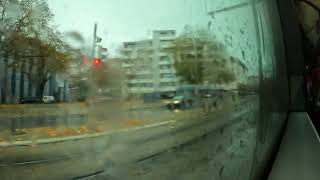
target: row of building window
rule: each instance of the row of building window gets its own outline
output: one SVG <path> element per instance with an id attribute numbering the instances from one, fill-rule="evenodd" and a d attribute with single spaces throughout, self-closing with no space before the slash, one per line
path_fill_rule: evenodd
<path id="1" fill-rule="evenodd" d="M 151 57 L 149 58 L 144 59 L 144 61 L 136 59 L 126 59 L 122 62 L 129 64 L 137 64 L 134 62 L 141 62 L 141 64 L 144 62 L 152 61 L 153 60 Z M 170 57 L 168 56 L 160 56 L 160 61 L 170 61 Z"/>
<path id="2" fill-rule="evenodd" d="M 150 74 L 136 74 L 134 75 L 132 77 L 132 75 L 129 77 L 136 79 L 141 79 L 139 80 L 144 79 L 151 79 L 154 77 Z"/>
<path id="3" fill-rule="evenodd" d="M 160 65 L 160 70 L 165 70 L 174 68 L 173 67 L 173 65 Z"/>
<path id="4" fill-rule="evenodd" d="M 170 61 L 170 60 L 169 56 L 161 56 L 160 59 L 160 61 Z"/>
<path id="5" fill-rule="evenodd" d="M 160 85 L 162 87 L 175 86 L 176 86 L 176 83 L 174 82 L 161 82 Z"/>
<path id="6" fill-rule="evenodd" d="M 160 46 L 172 46 L 173 45 L 173 41 L 171 40 L 161 40 L 160 42 Z"/>
<path id="7" fill-rule="evenodd" d="M 173 30 L 170 30 L 166 31 L 159 31 L 159 34 L 164 36 L 168 35 L 173 36 L 177 33 Z"/>
<path id="8" fill-rule="evenodd" d="M 131 88 L 140 88 L 138 87 L 143 88 L 152 88 L 153 87 L 153 83 L 128 83 L 128 87 Z"/>
<path id="9" fill-rule="evenodd" d="M 127 67 L 126 69 L 129 74 L 129 72 L 136 73 L 140 71 L 151 70 L 152 70 L 152 66 L 150 65 L 138 65 L 140 66 Z M 167 64 L 163 65 L 160 65 L 159 68 L 161 70 L 165 70 L 172 69 L 175 67 L 171 64 Z"/>
<path id="10" fill-rule="evenodd" d="M 176 77 L 175 74 L 171 73 L 163 73 L 165 74 L 161 74 L 160 77 L 163 78 L 175 78 Z"/>

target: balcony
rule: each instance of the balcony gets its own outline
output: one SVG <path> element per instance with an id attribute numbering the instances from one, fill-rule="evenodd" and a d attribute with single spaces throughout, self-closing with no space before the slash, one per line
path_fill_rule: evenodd
<path id="1" fill-rule="evenodd" d="M 148 75 L 153 73 L 148 70 L 140 71 L 136 71 L 128 70 L 126 71 L 125 71 L 127 75 L 131 74 L 140 75 Z"/>
<path id="2" fill-rule="evenodd" d="M 132 84 L 137 83 L 153 83 L 153 79 L 151 78 L 149 79 L 132 79 L 127 81 L 127 82 Z"/>
<path id="3" fill-rule="evenodd" d="M 160 35 L 159 38 L 161 40 L 173 40 L 171 41 L 175 40 L 176 36 L 171 34 L 166 34 L 164 35 Z"/>
<path id="4" fill-rule="evenodd" d="M 172 61 L 168 60 L 161 61 L 160 59 L 159 64 L 160 65 L 170 65 L 174 64 Z"/>
<path id="5" fill-rule="evenodd" d="M 120 50 L 124 53 L 128 53 L 131 52 L 136 48 L 132 47 L 125 47 L 127 48 L 123 48 Z"/>
<path id="6" fill-rule="evenodd" d="M 176 91 L 176 86 L 169 86 L 165 87 L 161 87 L 158 89 L 162 92 Z"/>
<path id="7" fill-rule="evenodd" d="M 153 87 L 134 87 L 130 88 L 129 86 L 128 91 L 129 89 L 129 93 L 151 93 L 155 91 L 155 88 Z"/>
<path id="8" fill-rule="evenodd" d="M 174 69 L 160 69 L 160 73 L 176 73 L 176 70 Z"/>
<path id="9" fill-rule="evenodd" d="M 162 78 L 161 77 L 160 82 L 178 82 L 178 79 L 175 77 L 171 77 L 173 78 Z"/>
<path id="10" fill-rule="evenodd" d="M 171 42 L 168 42 L 164 43 L 160 43 L 160 47 L 163 48 L 170 48 L 174 47 L 174 44 Z"/>
<path id="11" fill-rule="evenodd" d="M 134 64 L 124 63 L 123 62 L 122 67 L 125 68 L 132 67 L 133 65 Z"/>
<path id="12" fill-rule="evenodd" d="M 137 50 L 139 51 L 142 52 L 140 51 L 145 52 L 151 52 L 155 49 L 151 46 L 153 45 L 150 46 L 142 47 Z"/>

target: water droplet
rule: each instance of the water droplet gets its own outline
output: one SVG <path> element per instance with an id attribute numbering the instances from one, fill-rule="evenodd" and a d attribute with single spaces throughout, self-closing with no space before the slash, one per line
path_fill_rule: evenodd
<path id="1" fill-rule="evenodd" d="M 15 19 L 13 20 L 19 19 L 22 15 L 22 11 L 19 5 L 15 4 L 9 4 L 11 5 L 7 5 L 5 8 L 6 17 L 10 19 Z"/>
<path id="2" fill-rule="evenodd" d="M 81 49 L 83 47 L 85 42 L 84 39 L 80 33 L 74 31 L 72 32 L 68 32 L 64 34 L 66 35 L 64 35 L 66 43 L 73 48 L 77 49 Z"/>

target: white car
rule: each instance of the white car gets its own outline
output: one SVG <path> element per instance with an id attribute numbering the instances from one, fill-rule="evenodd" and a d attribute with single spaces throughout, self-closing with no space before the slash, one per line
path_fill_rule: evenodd
<path id="1" fill-rule="evenodd" d="M 43 96 L 42 100 L 44 104 L 45 102 L 46 104 L 49 103 L 53 103 L 55 100 L 53 96 Z"/>

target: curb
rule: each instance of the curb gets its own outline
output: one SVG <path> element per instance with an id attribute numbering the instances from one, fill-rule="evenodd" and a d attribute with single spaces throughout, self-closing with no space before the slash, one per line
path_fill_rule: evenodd
<path id="1" fill-rule="evenodd" d="M 93 138 L 111 135 L 115 133 L 123 132 L 136 131 L 148 128 L 153 128 L 163 126 L 172 123 L 172 121 L 165 121 L 165 122 L 154 124 L 147 125 L 138 127 L 128 128 L 110 131 L 106 132 L 94 133 L 90 134 L 80 135 L 65 137 L 57 138 L 53 138 L 39 139 L 34 141 L 28 140 L 24 141 L 4 142 L 0 142 L 0 148 L 15 147 L 24 146 L 28 146 L 36 144 L 37 145 L 53 143 L 59 143 L 69 141 L 75 141 L 89 138 Z"/>

